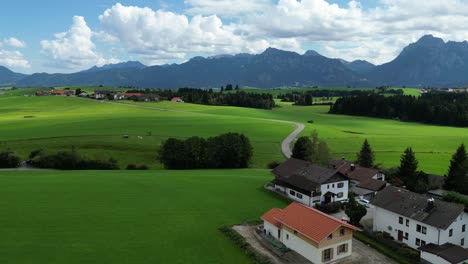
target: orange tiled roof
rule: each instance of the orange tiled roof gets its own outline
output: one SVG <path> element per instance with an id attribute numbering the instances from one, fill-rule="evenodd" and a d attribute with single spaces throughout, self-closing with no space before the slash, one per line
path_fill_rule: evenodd
<path id="1" fill-rule="evenodd" d="M 342 226 L 355 230 L 360 230 L 360 229 L 317 210 L 295 202 L 284 209 L 283 210 L 275 208 L 272 209 L 264 215 L 263 215 L 261 219 L 267 221 L 276 226 L 285 225 L 300 233 L 318 243 L 329 236 L 332 233 Z"/>

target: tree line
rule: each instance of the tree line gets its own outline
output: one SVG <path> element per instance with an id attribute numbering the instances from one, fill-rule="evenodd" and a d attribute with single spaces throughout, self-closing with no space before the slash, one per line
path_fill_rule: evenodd
<path id="1" fill-rule="evenodd" d="M 329 101 L 333 99 L 333 97 L 341 97 L 358 96 L 372 94 L 386 94 L 403 95 L 403 89 L 389 89 L 386 87 L 377 87 L 376 90 L 358 90 L 354 89 L 346 90 L 336 90 L 324 89 L 318 90 L 298 91 L 294 91 L 278 95 L 277 98 L 284 102 L 292 102 L 296 105 L 313 105 L 315 100 L 316 104 L 326 104 L 331 105 L 331 103 L 329 102 L 324 103 L 325 101 Z"/>
<path id="2" fill-rule="evenodd" d="M 159 161 L 168 169 L 189 169 L 222 168 L 247 168 L 251 160 L 253 153 L 253 149 L 249 139 L 245 135 L 237 133 L 228 133 L 217 136 L 208 138 L 195 137 L 191 137 L 187 139 L 183 139 L 169 138 L 163 142 L 159 150 Z"/>
<path id="3" fill-rule="evenodd" d="M 377 94 L 366 94 L 348 97 L 340 97 L 330 108 L 329 114 L 339 114 L 374 117 L 394 119 L 432 124 L 464 127 L 468 126 L 468 94 L 440 92 L 428 92 L 418 97 L 406 95 L 385 96 Z"/>
<path id="4" fill-rule="evenodd" d="M 185 102 L 190 103 L 208 105 L 233 106 L 266 109 L 271 109 L 275 107 L 273 95 L 261 93 L 244 92 L 234 88 L 237 92 L 215 92 L 211 89 L 206 90 L 193 88 L 181 88 L 177 90 L 157 90 L 157 93 L 163 98 L 169 99 L 176 97 L 181 97 Z M 149 90 L 130 90 L 128 92 L 150 93 Z M 154 93 L 154 89 L 150 92 Z"/>
<path id="5" fill-rule="evenodd" d="M 77 149 L 73 147 L 70 151 L 59 151 L 59 152 L 50 154 L 45 151 L 41 149 L 32 151 L 29 156 L 29 163 L 34 166 L 40 168 L 54 169 L 65 170 L 118 170 L 119 168 L 115 159 L 111 158 L 107 160 L 91 159 L 85 157 L 81 155 Z"/>

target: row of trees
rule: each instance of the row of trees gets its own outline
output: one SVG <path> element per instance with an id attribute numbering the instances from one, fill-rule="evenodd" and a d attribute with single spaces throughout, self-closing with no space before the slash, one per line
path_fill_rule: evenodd
<path id="1" fill-rule="evenodd" d="M 164 98 L 182 97 L 185 102 L 190 103 L 209 105 L 220 105 L 244 107 L 266 109 L 271 109 L 275 107 L 274 97 L 270 94 L 254 93 L 239 91 L 231 93 L 224 93 L 214 92 L 210 89 L 208 90 L 189 88 L 181 88 L 176 91 L 172 90 L 161 90 L 157 92 Z"/>
<path id="2" fill-rule="evenodd" d="M 329 113 L 375 117 L 397 119 L 404 121 L 411 121 L 434 124 L 467 127 L 468 125 L 468 94 L 464 93 L 428 92 L 419 97 L 404 95 L 387 96 L 372 93 L 355 96 L 339 98 L 331 107 Z"/>
<path id="3" fill-rule="evenodd" d="M 249 139 L 245 135 L 236 133 L 228 133 L 206 139 L 198 137 L 192 137 L 184 140 L 173 138 L 168 139 L 163 142 L 159 151 L 159 159 L 164 166 L 169 169 L 190 169 L 213 168 L 247 168 L 251 160 L 253 153 L 253 149 Z"/>
<path id="4" fill-rule="evenodd" d="M 29 156 L 31 165 L 40 168 L 56 169 L 65 170 L 118 170 L 119 168 L 116 160 L 111 158 L 107 160 L 89 159 L 79 154 L 78 150 L 73 147 L 71 151 L 61 151 L 57 153 L 49 154 L 43 150 L 33 150 Z"/>

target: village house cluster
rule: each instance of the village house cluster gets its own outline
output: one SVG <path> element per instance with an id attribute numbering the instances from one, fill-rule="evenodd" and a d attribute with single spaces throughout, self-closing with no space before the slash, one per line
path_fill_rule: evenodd
<path id="1" fill-rule="evenodd" d="M 422 262 L 435 264 L 462 263 L 468 261 L 467 237 L 468 214 L 464 206 L 443 201 L 431 192 L 425 195 L 411 192 L 405 189 L 392 186 L 385 181 L 385 176 L 380 170 L 362 167 L 344 159 L 331 161 L 326 167 L 306 161 L 290 158 L 272 171 L 275 177 L 267 188 L 291 200 L 292 204 L 283 209 L 274 208 L 262 215 L 264 235 L 274 239 L 303 256 L 313 263 L 327 263 L 336 261 L 351 255 L 353 232 L 362 230 L 349 224 L 345 218 L 339 219 L 322 212 L 313 207 L 338 202 L 344 203 L 349 200 L 349 193 L 354 193 L 358 202 L 366 206 L 372 220 L 372 229 L 368 232 L 381 233 L 398 243 L 403 243 L 419 252 Z"/>

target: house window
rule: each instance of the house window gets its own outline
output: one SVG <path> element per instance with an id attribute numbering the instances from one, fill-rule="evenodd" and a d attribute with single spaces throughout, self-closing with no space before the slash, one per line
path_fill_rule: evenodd
<path id="1" fill-rule="evenodd" d="M 331 188 L 330 187 L 329 183 L 328 185 L 327 183 L 327 189 Z"/>
<path id="2" fill-rule="evenodd" d="M 407 240 L 408 240 L 408 237 L 409 235 L 406 231 L 405 234 L 404 239 Z"/>
<path id="3" fill-rule="evenodd" d="M 290 193 L 289 191 L 290 195 L 295 196 L 296 193 L 294 192 L 296 191 L 290 190 Z"/>
<path id="4" fill-rule="evenodd" d="M 419 246 L 421 245 L 421 240 L 417 238 L 416 239 L 416 245 Z"/>
<path id="5" fill-rule="evenodd" d="M 344 183 L 341 182 L 337 184 L 338 189 L 339 188 L 343 188 L 344 187 Z"/>
<path id="6" fill-rule="evenodd" d="M 298 198 L 302 199 L 303 197 L 303 195 L 299 193 L 296 193 L 297 198 Z"/>
<path id="7" fill-rule="evenodd" d="M 335 184 L 332 184 L 332 188 L 335 188 Z"/>
<path id="8" fill-rule="evenodd" d="M 403 217 L 399 217 L 399 224 L 403 224 Z"/>
<path id="9" fill-rule="evenodd" d="M 323 260 L 324 262 L 332 260 L 332 249 L 327 249 L 323 251 Z"/>
<path id="10" fill-rule="evenodd" d="M 409 226 L 409 219 L 406 219 L 406 226 L 410 227 Z"/>
<path id="11" fill-rule="evenodd" d="M 450 229 L 449 232 L 449 237 L 452 237 L 453 233 L 453 229 Z"/>
<path id="12" fill-rule="evenodd" d="M 339 248 L 337 250 L 339 251 L 336 253 L 340 254 L 348 252 L 347 251 L 347 244 L 343 244 L 337 247 Z"/>
<path id="13" fill-rule="evenodd" d="M 465 232 L 466 226 L 466 224 L 463 224 L 462 227 L 462 232 Z"/>
<path id="14" fill-rule="evenodd" d="M 345 230 L 346 229 L 342 228 L 340 230 L 340 236 L 344 236 L 345 234 Z"/>
<path id="15" fill-rule="evenodd" d="M 427 245 L 426 244 L 426 242 L 422 240 L 421 241 L 421 246 Z"/>
<path id="16" fill-rule="evenodd" d="M 288 241 L 289 238 L 289 234 L 286 234 L 286 238 Z"/>
<path id="17" fill-rule="evenodd" d="M 425 234 L 427 233 L 427 227 L 422 226 L 418 224 L 417 226 L 417 230 L 416 231 L 420 233 Z"/>
<path id="18" fill-rule="evenodd" d="M 328 240 L 329 238 L 329 240 L 333 238 L 333 234 L 330 234 L 327 238 Z"/>
<path id="19" fill-rule="evenodd" d="M 337 192 L 337 198 L 342 198 L 343 196 L 343 192 L 339 192 L 338 194 Z"/>
<path id="20" fill-rule="evenodd" d="M 461 239 L 461 244 L 460 242 L 461 246 L 464 246 L 464 239 L 465 238 Z"/>

